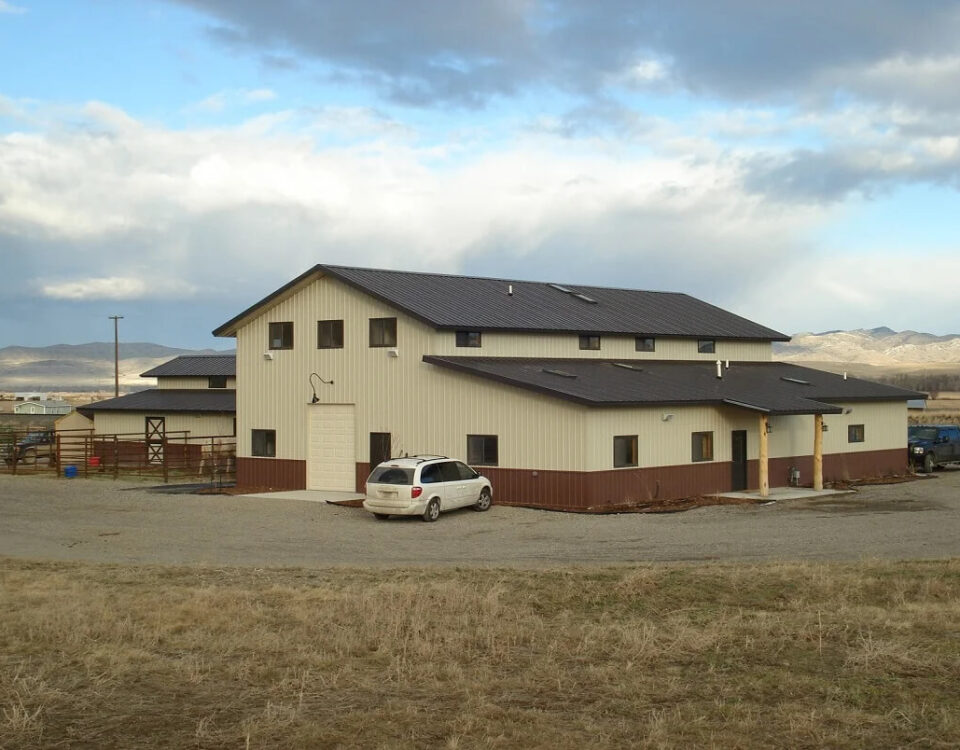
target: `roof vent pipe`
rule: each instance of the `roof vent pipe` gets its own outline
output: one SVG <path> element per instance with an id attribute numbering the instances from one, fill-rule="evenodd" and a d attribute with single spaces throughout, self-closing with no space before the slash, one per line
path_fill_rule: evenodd
<path id="1" fill-rule="evenodd" d="M 843 374 L 843 379 L 846 380 L 848 376 L 846 371 L 844 371 Z"/>
<path id="2" fill-rule="evenodd" d="M 513 286 L 514 285 L 510 284 L 508 286 L 508 295 L 511 296 L 513 295 Z"/>
<path id="3" fill-rule="evenodd" d="M 717 360 L 716 363 L 716 376 L 718 379 L 723 377 L 722 372 L 722 364 L 721 360 Z"/>
<path id="4" fill-rule="evenodd" d="M 725 366 L 728 370 L 730 366 L 730 361 L 728 360 L 726 360 L 725 362 Z"/>

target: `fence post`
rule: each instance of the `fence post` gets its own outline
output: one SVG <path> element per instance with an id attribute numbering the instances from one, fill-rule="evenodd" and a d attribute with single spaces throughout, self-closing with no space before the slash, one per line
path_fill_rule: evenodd
<path id="1" fill-rule="evenodd" d="M 114 475 L 115 481 L 119 475 L 119 449 L 118 436 L 115 434 L 113 438 Z"/>
<path id="2" fill-rule="evenodd" d="M 61 473 L 61 434 L 58 432 L 55 433 L 55 455 L 53 459 L 54 466 L 58 479 Z"/>
<path id="3" fill-rule="evenodd" d="M 162 461 L 163 479 L 164 483 L 168 483 L 168 447 L 166 435 L 162 436 Z"/>

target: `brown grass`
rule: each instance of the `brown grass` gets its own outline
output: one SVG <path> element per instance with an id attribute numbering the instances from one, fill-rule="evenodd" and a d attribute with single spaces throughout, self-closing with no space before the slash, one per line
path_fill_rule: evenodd
<path id="1" fill-rule="evenodd" d="M 442 748 L 723 747 L 953 747 L 960 734 L 960 560 L 916 563 L 646 566 L 535 572 L 491 570 L 239 570 L 146 568 L 0 561 L 0 747 L 32 747 L 438 747 Z"/>

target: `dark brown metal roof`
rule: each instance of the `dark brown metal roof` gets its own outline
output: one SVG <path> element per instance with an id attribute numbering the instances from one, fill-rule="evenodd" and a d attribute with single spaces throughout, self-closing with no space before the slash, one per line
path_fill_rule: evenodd
<path id="1" fill-rule="evenodd" d="M 610 334 L 771 341 L 789 341 L 788 336 L 685 294 L 588 286 L 322 265 L 317 265 L 215 330 L 214 335 L 232 335 L 239 322 L 315 274 L 323 273 L 336 278 L 438 329 L 457 330 Z"/>
<path id="2" fill-rule="evenodd" d="M 131 411 L 136 412 L 152 412 L 211 413 L 234 414 L 236 410 L 236 395 L 233 389 L 150 389 L 139 392 L 78 407 L 78 411 L 88 417 L 95 412 Z"/>
<path id="3" fill-rule="evenodd" d="M 722 369 L 723 378 L 716 378 L 716 363 L 708 362 L 648 360 L 530 359 L 450 357 L 425 355 L 425 362 L 591 406 L 625 406 L 659 404 L 724 404 L 772 414 L 840 413 L 841 409 L 832 403 L 863 400 L 905 400 L 917 397 L 916 392 L 780 362 L 736 362 Z"/>
<path id="4" fill-rule="evenodd" d="M 182 355 L 140 374 L 143 377 L 197 377 L 220 376 L 234 377 L 236 373 L 236 355 Z"/>

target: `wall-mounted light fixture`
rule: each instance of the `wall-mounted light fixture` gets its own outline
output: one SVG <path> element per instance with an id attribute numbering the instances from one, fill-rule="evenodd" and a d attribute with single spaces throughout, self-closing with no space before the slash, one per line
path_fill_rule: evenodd
<path id="1" fill-rule="evenodd" d="M 661 420 L 665 422 L 671 421 L 674 417 L 674 414 L 670 413 L 665 413 L 661 415 Z"/>
<path id="2" fill-rule="evenodd" d="M 853 410 L 852 408 L 848 407 L 849 408 L 845 408 L 843 412 L 845 414 L 851 414 Z"/>
<path id="3" fill-rule="evenodd" d="M 773 428 L 772 424 L 768 421 L 766 425 L 766 426 L 765 430 L 767 434 L 771 434 L 773 432 Z"/>
<path id="4" fill-rule="evenodd" d="M 324 384 L 334 385 L 334 380 L 324 380 L 317 372 L 312 372 L 308 378 L 313 394 L 310 404 L 315 404 L 319 402 L 319 400 L 313 380 L 315 378 Z"/>

